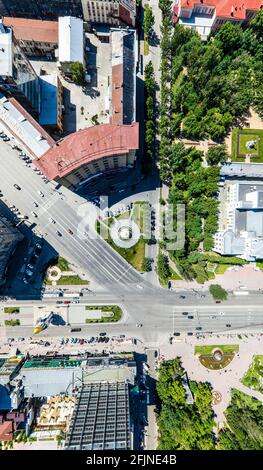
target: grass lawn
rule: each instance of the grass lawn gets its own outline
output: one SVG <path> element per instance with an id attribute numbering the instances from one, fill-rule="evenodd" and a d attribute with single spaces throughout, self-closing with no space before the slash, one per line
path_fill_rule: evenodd
<path id="1" fill-rule="evenodd" d="M 15 313 L 15 314 L 20 312 L 20 307 L 4 307 L 4 313 L 8 313 L 10 314 Z"/>
<path id="2" fill-rule="evenodd" d="M 170 271 L 170 275 L 169 280 L 182 280 L 182 278 L 172 269 L 174 268 L 169 267 Z"/>
<path id="3" fill-rule="evenodd" d="M 263 269 L 263 262 L 261 261 L 257 261 L 256 263 L 256 267 Z"/>
<path id="4" fill-rule="evenodd" d="M 240 129 L 234 128 L 232 132 L 232 161 L 236 161 L 245 162 L 245 154 L 251 154 L 252 156 L 250 159 L 251 163 L 263 163 L 263 130 L 251 129 Z M 246 143 L 251 140 L 258 141 L 254 149 L 246 149 Z"/>
<path id="5" fill-rule="evenodd" d="M 80 277 L 76 275 L 77 276 L 61 276 L 61 278 L 57 281 L 56 282 L 57 285 L 88 285 L 90 281 L 81 279 Z"/>
<path id="6" fill-rule="evenodd" d="M 144 39 L 144 54 L 146 57 L 149 53 L 149 44 L 147 40 L 148 39 Z"/>
<path id="7" fill-rule="evenodd" d="M 101 319 L 86 319 L 85 323 L 106 323 L 115 322 L 119 321 L 122 317 L 123 311 L 122 313 L 122 309 L 119 306 L 115 305 L 110 305 L 104 306 L 106 305 L 99 306 L 101 305 L 97 305 L 95 306 L 86 306 L 85 309 L 88 310 L 99 310 L 103 312 L 112 312 L 114 315 L 110 317 L 103 317 L 103 315 Z"/>
<path id="8" fill-rule="evenodd" d="M 253 357 L 253 361 L 245 375 L 243 377 L 241 382 L 246 386 L 254 390 L 261 391 L 259 392 L 263 393 L 263 355 L 257 355 Z"/>
<path id="9" fill-rule="evenodd" d="M 5 320 L 5 326 L 20 326 L 20 320 Z"/>
<path id="10" fill-rule="evenodd" d="M 218 264 L 217 268 L 216 266 L 215 274 L 224 274 L 227 269 L 231 266 L 232 266 L 234 265 L 222 264 Z"/>
<path id="11" fill-rule="evenodd" d="M 229 353 L 238 352 L 239 350 L 239 345 L 234 345 L 231 344 L 227 345 L 213 345 L 199 346 L 195 346 L 195 354 L 211 354 L 213 350 L 218 349 L 225 353 Z"/>
<path id="12" fill-rule="evenodd" d="M 109 229 L 108 230 L 108 237 L 106 240 L 114 250 L 118 252 L 121 256 L 137 270 L 142 272 L 143 270 L 142 264 L 145 256 L 145 240 L 141 237 L 135 245 L 130 248 L 124 248 L 120 247 L 114 243 L 109 233 Z M 142 226 L 143 220 L 142 211 L 139 210 L 140 208 L 138 203 L 134 203 L 133 220 Z M 111 218 L 104 222 L 107 223 L 109 227 L 114 220 L 115 219 Z M 100 221 L 97 224 L 97 228 L 98 234 L 100 231 Z M 127 214 L 126 213 L 122 214 L 122 218 L 126 218 Z M 123 217 L 124 214 L 126 214 L 126 216 Z"/>
<path id="13" fill-rule="evenodd" d="M 58 262 L 57 260 L 56 267 L 57 265 L 60 270 L 61 268 L 61 271 L 70 271 L 69 263 L 68 262 L 65 258 L 62 257 L 58 257 Z"/>

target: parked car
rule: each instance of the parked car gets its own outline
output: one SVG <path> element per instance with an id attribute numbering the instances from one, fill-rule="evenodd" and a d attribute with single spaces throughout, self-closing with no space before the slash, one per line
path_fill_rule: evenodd
<path id="1" fill-rule="evenodd" d="M 21 190 L 21 187 L 19 185 L 15 184 L 14 183 L 14 187 L 18 190 Z"/>

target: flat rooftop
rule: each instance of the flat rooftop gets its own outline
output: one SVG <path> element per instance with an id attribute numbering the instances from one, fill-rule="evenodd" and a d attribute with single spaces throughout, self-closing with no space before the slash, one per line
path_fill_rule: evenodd
<path id="1" fill-rule="evenodd" d="M 71 450 L 107 450 L 112 449 L 129 450 L 131 447 L 129 392 L 128 384 L 123 382 L 115 383 L 97 383 L 87 384 L 83 386 L 79 394 L 77 403 L 72 416 L 68 434 L 66 439 L 65 448 Z"/>
<path id="2" fill-rule="evenodd" d="M 22 144 L 34 158 L 40 157 L 56 143 L 49 135 L 34 119 L 17 101 L 15 98 L 7 98 L 0 92 L 0 128 L 2 124 L 15 139 L 17 142 Z"/>
<path id="3" fill-rule="evenodd" d="M 44 356 L 42 357 L 37 357 L 31 358 L 26 361 L 24 365 L 24 368 L 29 369 L 33 369 L 33 368 L 37 369 L 42 368 L 69 368 L 80 367 L 82 362 L 82 360 L 77 357 L 52 357 Z"/>

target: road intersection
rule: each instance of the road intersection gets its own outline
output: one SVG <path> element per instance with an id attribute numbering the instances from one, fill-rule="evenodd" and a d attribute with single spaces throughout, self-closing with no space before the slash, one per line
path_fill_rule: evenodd
<path id="1" fill-rule="evenodd" d="M 250 296 L 245 299 L 232 298 L 223 306 L 217 306 L 207 294 L 204 299 L 186 290 L 185 300 L 181 302 L 179 293 L 154 286 L 148 282 L 116 252 L 110 247 L 108 243 L 97 235 L 95 227 L 94 205 L 63 187 L 56 191 L 54 182 L 44 183 L 40 176 L 33 171 L 33 163 L 30 168 L 26 167 L 18 156 L 18 151 L 14 149 L 7 143 L 0 141 L 1 159 L 0 157 L 1 187 L 4 201 L 8 206 L 15 203 L 22 214 L 28 215 L 32 230 L 54 248 L 61 255 L 77 266 L 99 285 L 105 289 L 105 297 L 111 297 L 111 303 L 122 303 L 129 315 L 129 332 L 139 335 L 135 325 L 138 321 L 144 325 L 139 333 L 150 341 L 158 341 L 158 333 L 165 333 L 170 334 L 174 331 L 188 331 L 196 333 L 196 327 L 201 327 L 203 332 L 243 328 L 250 330 L 262 329 L 263 315 L 261 308 L 263 301 L 262 293 L 253 296 L 252 303 Z M 82 212 L 86 213 L 87 221 L 86 229 L 88 236 L 83 237 L 78 230 L 78 226 L 83 226 Z M 182 315 L 182 309 L 193 312 L 194 319 L 190 320 Z M 124 324 L 107 327 L 111 329 L 125 329 Z M 213 317 L 216 312 L 225 309 L 225 315 Z M 100 302 L 102 294 L 96 293 L 96 303 Z M 22 188 L 19 192 L 13 185 L 17 184 Z M 31 213 L 34 209 L 38 217 L 33 217 Z M 61 238 L 56 234 L 57 230 L 62 233 Z M 38 203 L 38 208 L 34 208 L 33 202 Z M 56 224 L 50 222 L 51 217 L 55 220 Z M 46 196 L 41 198 L 40 191 Z M 91 301 L 89 295 L 87 301 Z M 69 231 L 73 232 L 72 236 Z"/>

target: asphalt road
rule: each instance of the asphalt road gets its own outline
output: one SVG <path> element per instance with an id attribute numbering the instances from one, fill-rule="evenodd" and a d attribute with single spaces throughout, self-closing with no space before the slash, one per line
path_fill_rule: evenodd
<path id="1" fill-rule="evenodd" d="M 33 230 L 45 239 L 56 251 L 85 272 L 107 291 L 103 296 L 113 303 L 122 303 L 129 316 L 128 327 L 128 334 L 137 336 L 140 329 L 140 335 L 150 342 L 158 340 L 159 333 L 170 333 L 174 331 L 196 331 L 195 327 L 202 327 L 202 331 L 223 331 L 227 330 L 226 324 L 231 324 L 231 328 L 245 328 L 249 330 L 262 329 L 263 317 L 261 308 L 263 301 L 262 294 L 240 298 L 231 297 L 228 302 L 221 306 L 215 305 L 209 296 L 202 298 L 196 294 L 187 292 L 185 301 L 181 301 L 177 292 L 171 292 L 154 286 L 149 283 L 109 246 L 106 241 L 97 236 L 94 226 L 94 206 L 82 198 L 72 193 L 64 188 L 59 190 L 62 194 L 54 189 L 54 183 L 45 184 L 39 175 L 33 171 L 33 165 L 28 169 L 18 157 L 18 152 L 12 149 L 10 145 L 0 140 L 0 154 L 1 188 L 7 205 L 15 204 L 22 214 L 28 214 Z M 83 218 L 80 212 L 86 213 L 88 236 L 83 239 L 80 234 L 83 229 Z M 118 325 L 106 326 L 110 331 L 125 332 L 124 323 Z M 182 308 L 191 310 L 195 319 L 191 320 L 183 317 Z M 222 309 L 226 310 L 225 314 L 216 319 L 212 319 L 213 313 Z M 21 192 L 14 188 L 15 183 L 22 187 Z M 137 322 L 144 324 L 141 329 L 135 327 Z M 31 210 L 39 214 L 36 219 L 31 214 Z M 97 294 L 96 302 L 100 302 L 100 294 Z M 56 224 L 51 223 L 50 218 L 56 219 Z M 56 229 L 62 233 L 60 238 L 56 233 Z M 37 191 L 42 191 L 44 195 L 43 199 Z M 95 327 L 87 326 L 85 332 Z M 33 206 L 34 200 L 38 205 L 38 209 Z M 69 229 L 73 231 L 73 236 L 68 233 Z M 12 337 L 15 333 L 15 328 L 12 328 Z M 20 330 L 19 336 L 23 335 Z"/>

